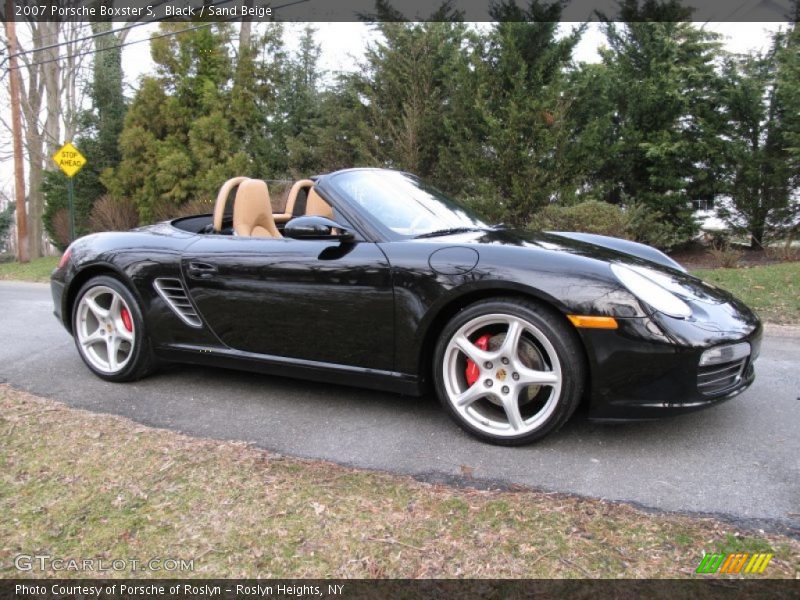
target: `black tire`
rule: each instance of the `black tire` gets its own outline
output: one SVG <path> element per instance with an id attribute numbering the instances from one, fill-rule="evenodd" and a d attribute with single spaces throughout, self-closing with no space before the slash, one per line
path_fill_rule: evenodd
<path id="1" fill-rule="evenodd" d="M 125 382 L 137 380 L 151 373 L 154 368 L 155 362 L 151 352 L 145 324 L 139 304 L 136 298 L 124 284 L 114 277 L 106 275 L 102 275 L 91 278 L 79 290 L 72 308 L 72 325 L 73 337 L 80 356 L 88 368 L 96 375 L 102 379 L 113 382 Z M 79 321 L 82 301 L 90 294 L 101 289 L 111 289 L 123 299 L 132 323 L 133 341 L 126 346 L 129 348 L 128 359 L 120 369 L 107 371 L 97 367 L 79 339 Z"/>
<path id="2" fill-rule="evenodd" d="M 510 446 L 527 444 L 542 438 L 563 426 L 579 405 L 583 394 L 587 372 L 584 352 L 576 332 L 567 325 L 563 317 L 551 308 L 530 300 L 516 299 L 492 299 L 478 302 L 467 307 L 455 315 L 442 331 L 434 352 L 433 377 L 438 398 L 450 417 L 467 432 L 482 440 L 499 445 Z M 537 353 L 544 366 L 553 362 L 549 357 L 553 351 L 557 358 L 559 387 L 547 384 L 537 387 L 523 388 L 515 403 L 522 408 L 526 402 L 531 402 L 530 410 L 535 412 L 540 396 L 528 401 L 527 390 L 532 389 L 531 394 L 542 393 L 543 409 L 526 420 L 518 422 L 519 430 L 535 427 L 517 435 L 511 424 L 512 419 L 508 416 L 508 428 L 500 434 L 493 433 L 491 417 L 487 422 L 479 411 L 499 411 L 500 394 L 495 394 L 494 406 L 490 406 L 488 397 L 470 401 L 469 408 L 462 408 L 463 414 L 459 412 L 451 398 L 452 391 L 463 393 L 477 385 L 502 385 L 506 380 L 505 369 L 487 370 L 489 380 L 494 378 L 493 373 L 503 371 L 503 381 L 464 381 L 455 389 L 453 379 L 459 377 L 464 364 L 449 361 L 466 360 L 466 354 L 453 349 L 454 337 L 485 319 L 490 321 L 495 315 L 506 315 L 512 320 L 517 319 L 525 323 L 520 343 L 533 347 L 541 344 L 541 349 L 528 351 Z M 514 351 L 516 358 L 521 359 L 518 346 Z M 450 378 L 450 394 L 444 379 Z M 496 391 L 486 388 L 476 392 Z M 539 372 L 547 372 L 548 368 L 542 368 Z M 485 377 L 482 369 L 480 377 Z M 512 388 L 511 396 L 517 388 Z"/>

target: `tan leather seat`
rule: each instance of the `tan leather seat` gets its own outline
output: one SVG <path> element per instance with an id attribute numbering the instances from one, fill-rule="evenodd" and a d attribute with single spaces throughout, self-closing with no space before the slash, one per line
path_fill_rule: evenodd
<path id="1" fill-rule="evenodd" d="M 283 213 L 273 215 L 276 221 L 285 223 L 293 218 L 298 196 L 301 190 L 305 188 L 313 188 L 314 182 L 309 179 L 302 179 L 295 182 L 288 193 L 286 204 Z"/>
<path id="2" fill-rule="evenodd" d="M 213 227 L 215 232 L 221 232 L 223 223 L 224 213 L 226 206 L 228 197 L 232 189 L 248 179 L 246 176 L 239 176 L 227 180 L 220 189 L 216 201 L 213 216 Z"/>
<path id="3" fill-rule="evenodd" d="M 235 235 L 249 237 L 267 237 L 278 238 L 282 237 L 275 224 L 274 220 L 267 185 L 263 180 L 248 179 L 240 183 L 236 194 L 233 212 L 233 224 Z"/>
<path id="4" fill-rule="evenodd" d="M 331 206 L 317 193 L 315 188 L 311 188 L 308 195 L 306 207 L 306 216 L 323 216 L 333 220 L 333 212 Z"/>

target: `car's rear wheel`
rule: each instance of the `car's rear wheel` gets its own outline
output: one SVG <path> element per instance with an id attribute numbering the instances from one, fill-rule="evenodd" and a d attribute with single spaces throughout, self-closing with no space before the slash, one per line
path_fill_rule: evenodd
<path id="1" fill-rule="evenodd" d="M 439 399 L 452 417 L 462 428 L 484 440 L 503 445 L 517 445 L 531 442 L 544 436 L 562 426 L 578 406 L 583 390 L 585 375 L 584 359 L 579 340 L 559 316 L 548 308 L 526 300 L 499 299 L 479 302 L 461 311 L 444 328 L 435 351 L 434 378 Z"/>
<path id="2" fill-rule="evenodd" d="M 143 318 L 136 299 L 122 283 L 110 276 L 98 276 L 89 280 L 78 293 L 72 316 L 74 339 L 81 357 L 89 368 L 98 376 L 109 381 L 130 381 L 143 377 L 151 370 L 152 362 Z"/>

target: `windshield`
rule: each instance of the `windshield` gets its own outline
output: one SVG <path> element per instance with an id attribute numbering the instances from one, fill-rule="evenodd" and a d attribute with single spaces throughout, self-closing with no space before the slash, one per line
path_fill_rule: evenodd
<path id="1" fill-rule="evenodd" d="M 406 237 L 413 237 L 440 232 L 443 234 L 466 230 L 483 229 L 490 227 L 463 207 L 413 176 L 401 172 L 378 170 L 355 170 L 336 175 L 331 183 L 343 194 L 358 204 L 377 221 L 396 234 Z"/>

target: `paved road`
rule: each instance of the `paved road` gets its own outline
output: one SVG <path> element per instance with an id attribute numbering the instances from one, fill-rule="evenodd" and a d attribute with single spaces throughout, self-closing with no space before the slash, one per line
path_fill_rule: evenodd
<path id="1" fill-rule="evenodd" d="M 757 381 L 750 390 L 724 405 L 692 415 L 662 421 L 615 425 L 596 424 L 577 414 L 560 432 L 533 446 L 518 448 L 493 447 L 472 439 L 449 421 L 432 398 L 417 399 L 357 389 L 228 371 L 177 366 L 134 384 L 110 384 L 97 379 L 84 367 L 70 338 L 53 316 L 48 286 L 0 281 L 0 376 L 14 386 L 88 410 L 124 415 L 142 423 L 215 438 L 243 440 L 283 454 L 331 460 L 343 464 L 414 475 L 431 481 L 459 478 L 463 466 L 473 469 L 475 479 L 632 502 L 658 509 L 714 513 L 741 520 L 764 520 L 766 525 L 800 531 L 800 338 L 767 335 L 759 361 Z"/>

